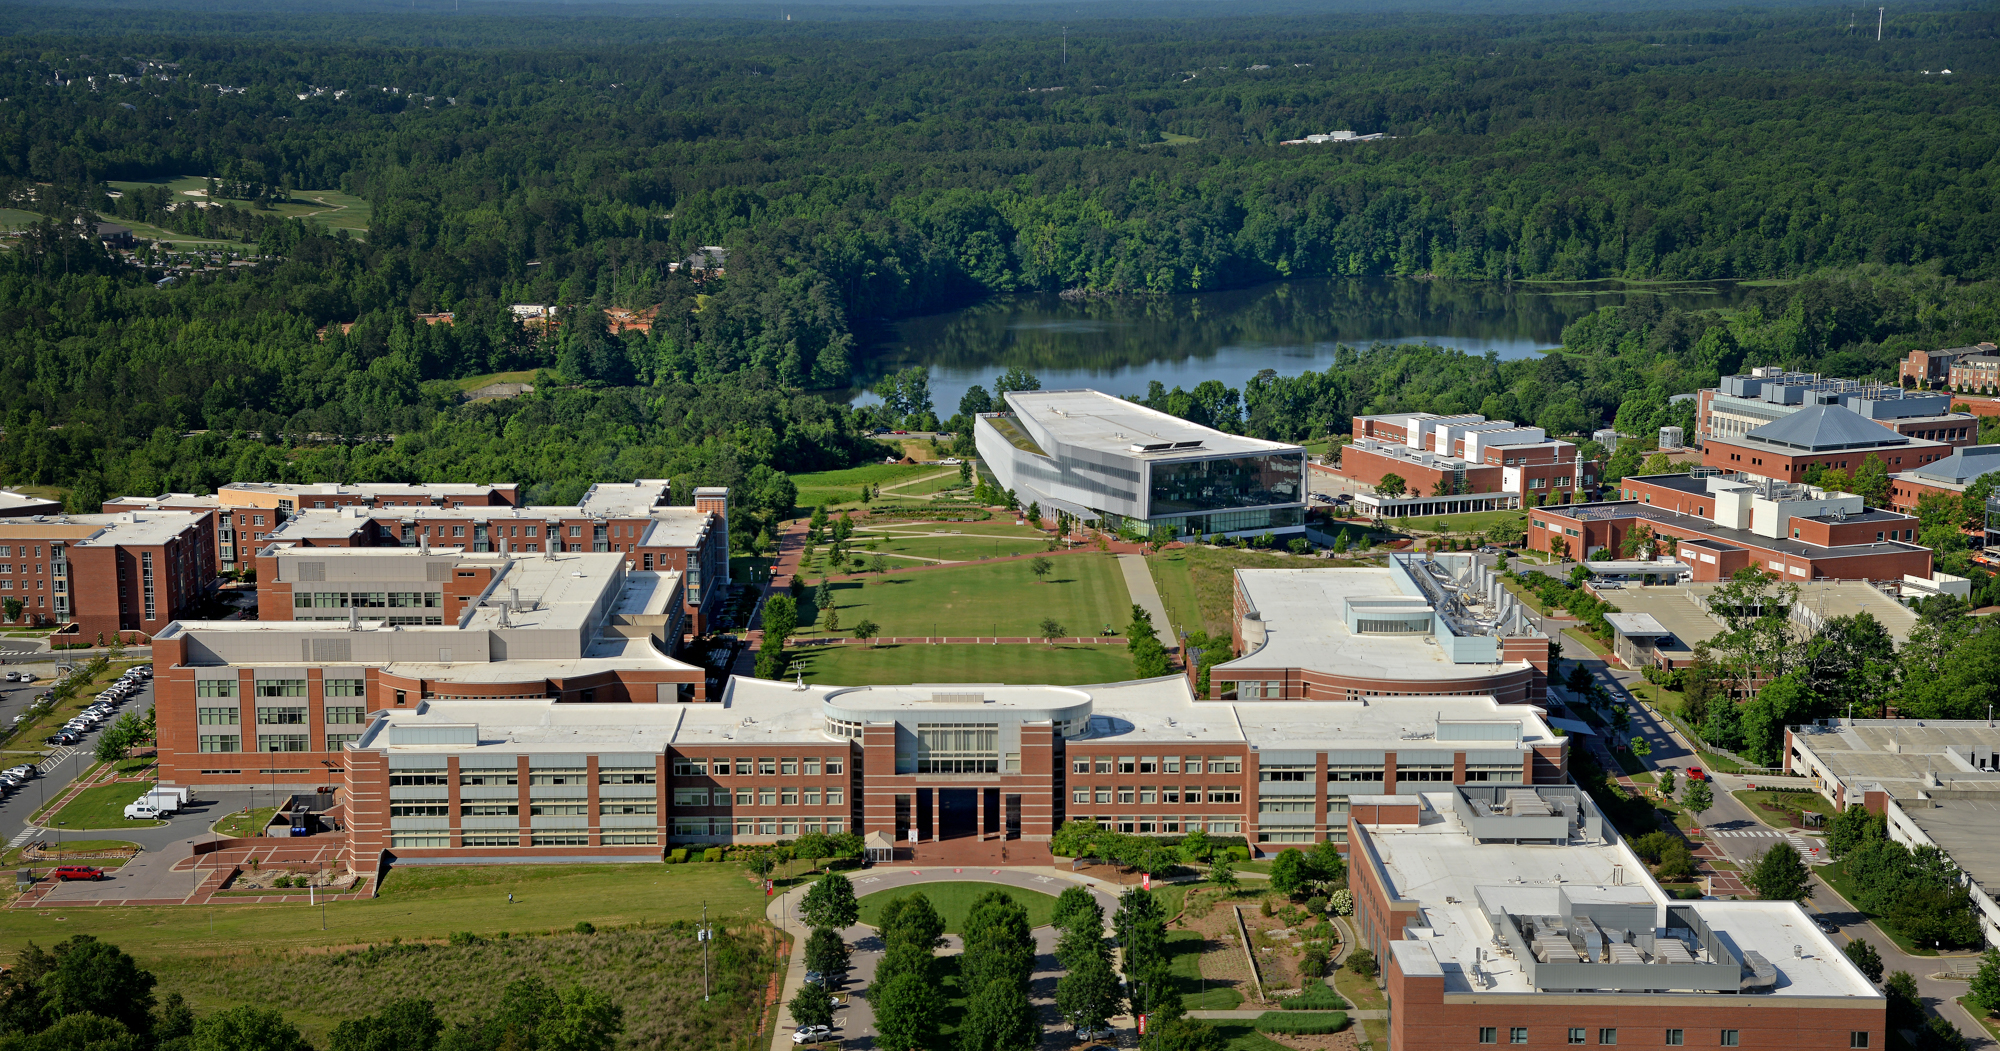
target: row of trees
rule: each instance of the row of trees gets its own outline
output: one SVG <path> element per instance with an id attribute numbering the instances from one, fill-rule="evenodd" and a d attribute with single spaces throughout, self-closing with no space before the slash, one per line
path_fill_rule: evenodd
<path id="1" fill-rule="evenodd" d="M 313 1051 L 297 1026 L 277 1011 L 247 1003 L 201 1016 L 177 993 L 155 997 L 156 977 L 117 947 L 88 935 L 76 935 L 44 950 L 29 942 L 13 969 L 0 978 L 0 1048 L 17 1051 Z M 328 1036 L 326 1051 L 611 1051 L 624 1029 L 623 1010 L 605 994 L 576 985 L 558 988 L 533 977 L 508 984 L 496 1013 L 447 1025 L 430 1001 L 417 998 L 394 999 L 379 1012 L 340 1022 Z"/>
<path id="2" fill-rule="evenodd" d="M 1939 948 L 1978 946 L 1984 941 L 1964 877 L 1947 856 L 1932 846 L 1908 848 L 1888 838 L 1886 819 L 1854 805 L 1829 821 L 1827 840 L 1829 852 L 1840 861 L 1854 889 L 1854 903 L 1870 915 L 1878 916 L 1914 942 Z"/>

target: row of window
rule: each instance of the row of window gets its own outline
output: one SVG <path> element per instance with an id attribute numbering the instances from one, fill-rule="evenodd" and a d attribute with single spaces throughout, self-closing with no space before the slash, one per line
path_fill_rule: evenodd
<path id="1" fill-rule="evenodd" d="M 777 758 L 761 757 L 756 759 L 738 758 L 733 760 L 733 776 L 820 776 L 824 764 L 824 772 L 829 775 L 841 775 L 844 771 L 844 759 L 837 757 Z M 683 757 L 674 759 L 673 772 L 674 776 L 730 776 L 732 772 L 732 760 L 725 758 Z"/>
<path id="2" fill-rule="evenodd" d="M 294 592 L 294 608 L 345 608 L 349 607 L 374 608 L 437 608 L 442 606 L 442 592 Z"/>
<path id="3" fill-rule="evenodd" d="M 1112 803 L 1150 805 L 1158 803 L 1175 804 L 1185 801 L 1190 804 L 1207 803 L 1242 803 L 1241 787 L 1165 786 L 1114 787 L 1100 786 L 1096 787 L 1077 787 L 1072 790 L 1072 802 L 1077 804 L 1100 803 Z"/>
<path id="4" fill-rule="evenodd" d="M 1201 774 L 1206 761 L 1208 773 L 1242 773 L 1241 757 L 1119 756 L 1076 757 L 1071 765 L 1074 774 L 1131 774 L 1178 773 Z"/>
<path id="5" fill-rule="evenodd" d="M 750 806 L 798 805 L 813 806 L 825 805 L 834 806 L 844 805 L 845 792 L 843 786 L 828 786 L 823 790 L 817 786 L 800 788 L 740 788 L 733 790 L 719 788 L 712 790 L 700 788 L 674 790 L 674 806 Z"/>
<path id="6" fill-rule="evenodd" d="M 391 835 L 391 847 L 397 849 L 448 849 L 453 846 L 452 835 L 432 832 L 415 834 L 401 833 Z M 517 847 L 521 845 L 521 837 L 515 833 L 467 833 L 458 837 L 462 847 Z M 530 845 L 537 847 L 581 847 L 590 845 L 589 834 L 553 834 L 535 834 L 530 837 Z M 606 833 L 598 837 L 601 845 L 658 845 L 658 833 Z"/>
<path id="7" fill-rule="evenodd" d="M 310 752 L 310 734 L 259 734 L 254 739 L 256 752 Z M 204 735 L 197 737 L 199 753 L 231 753 L 243 751 L 241 734 L 237 734 Z M 327 733 L 325 737 L 325 751 L 339 751 L 347 743 L 358 741 L 360 734 L 343 734 Z"/>
<path id="8" fill-rule="evenodd" d="M 782 836 L 786 837 L 823 832 L 829 835 L 841 835 L 846 823 L 838 819 L 825 820 L 785 818 L 676 818 L 672 825 L 672 835 L 684 837 L 755 836 Z"/>
<path id="9" fill-rule="evenodd" d="M 1160 816 L 1142 817 L 1076 816 L 1074 820 L 1094 822 L 1101 829 L 1111 829 L 1128 834 L 1174 834 L 1186 832 L 1206 831 L 1210 833 L 1242 834 L 1242 823 L 1240 819 L 1214 819 L 1202 816 Z"/>
<path id="10" fill-rule="evenodd" d="M 255 723 L 262 725 L 302 725 L 307 724 L 309 709 L 302 706 L 260 707 L 255 710 Z M 201 725 L 235 725 L 241 720 L 240 707 L 197 707 L 197 722 Z M 328 724 L 359 724 L 365 722 L 365 708 L 361 706 L 325 706 L 324 711 L 324 722 Z"/>
<path id="11" fill-rule="evenodd" d="M 1740 1047 L 1740 1031 L 1735 1029 L 1720 1029 L 1716 1047 Z M 1582 1045 L 1588 1043 L 1588 1030 L 1583 1027 L 1570 1027 L 1566 1029 L 1567 1045 Z M 1668 1046 L 1686 1046 L 1686 1031 L 1682 1029 L 1665 1029 L 1664 1044 Z M 1509 1027 L 1508 1044 L 1530 1044 L 1528 1027 Z M 1598 1028 L 1596 1043 L 1600 1045 L 1616 1045 L 1618 1041 L 1618 1030 L 1614 1028 Z M 1868 1031 L 1850 1031 L 1850 1048 L 1865 1049 L 1870 1047 Z M 1482 1044 L 1498 1044 L 1498 1027 L 1480 1027 L 1478 1042 Z"/>
<path id="12" fill-rule="evenodd" d="M 390 811 L 391 817 L 449 817 L 453 812 L 447 800 L 404 800 L 391 803 Z M 587 804 L 565 803 L 530 803 L 529 816 L 589 816 L 590 809 Z M 461 816 L 504 816 L 519 815 L 519 804 L 462 804 L 457 811 Z M 657 805 L 653 803 L 615 801 L 605 801 L 598 809 L 598 814 L 657 814 Z"/>
<path id="13" fill-rule="evenodd" d="M 390 784 L 395 787 L 428 786 L 445 786 L 452 783 L 451 775 L 444 771 L 391 773 Z M 517 785 L 520 781 L 518 771 L 489 771 L 461 772 L 456 782 L 461 785 Z M 597 776 L 597 784 L 656 784 L 657 772 L 648 770 L 601 770 Z M 586 771 L 531 771 L 529 785 L 580 785 L 589 783 Z"/>
<path id="14" fill-rule="evenodd" d="M 254 695 L 258 697 L 307 697 L 307 679 L 260 679 L 254 681 Z M 365 697 L 365 680 L 360 678 L 328 678 L 322 680 L 322 697 Z M 196 681 L 196 694 L 198 698 L 233 698 L 239 696 L 239 681 L 232 679 L 201 679 Z"/>

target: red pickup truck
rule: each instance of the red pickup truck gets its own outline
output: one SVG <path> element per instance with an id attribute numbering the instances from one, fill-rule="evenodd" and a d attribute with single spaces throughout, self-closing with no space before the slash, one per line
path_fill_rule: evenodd
<path id="1" fill-rule="evenodd" d="M 106 878 L 105 870 L 96 867 L 76 865 L 58 866 L 50 873 L 51 877 L 59 881 L 86 880 L 96 881 Z"/>

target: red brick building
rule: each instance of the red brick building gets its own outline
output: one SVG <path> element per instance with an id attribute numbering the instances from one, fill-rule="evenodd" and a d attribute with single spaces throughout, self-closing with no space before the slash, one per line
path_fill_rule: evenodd
<path id="1" fill-rule="evenodd" d="M 474 553 L 594 552 L 623 554 L 629 571 L 681 573 L 689 633 L 704 634 L 725 598 L 729 581 L 728 490 L 720 487 L 695 489 L 692 506 L 668 505 L 669 483 L 662 481 L 594 485 L 579 506 L 519 507 L 495 504 L 445 507 L 415 504 L 376 507 L 358 503 L 339 508 L 297 510 L 266 531 L 249 526 L 261 550 L 273 543 L 316 548 L 453 546 Z M 260 616 L 269 619 L 287 617 L 284 608 L 260 601 Z M 260 512 L 237 510 L 236 518 L 259 518 Z M 259 561 L 259 581 L 267 579 Z"/>
<path id="2" fill-rule="evenodd" d="M 1673 554 L 1690 568 L 1695 581 L 1723 580 L 1742 568 L 1756 566 L 1793 580 L 1828 579 L 1900 580 L 1905 574 L 1928 577 L 1932 570 L 1931 550 L 1915 543 L 1919 523 L 1905 514 L 1864 508 L 1859 497 L 1801 486 L 1720 476 L 1665 475 L 1622 479 L 1621 500 L 1535 510 L 1529 515 L 1528 546 L 1539 551 L 1561 550 L 1571 557 L 1594 557 L 1602 550 L 1624 555 L 1626 538 L 1642 527 L 1655 541 L 1655 554 Z"/>
<path id="3" fill-rule="evenodd" d="M 1927 351 L 1913 351 L 1898 365 L 1898 380 L 1902 385 L 1926 388 L 1949 384 L 1956 388 L 1953 369 L 1968 358 L 1993 354 L 1997 348 L 1993 343 L 1984 342 L 1973 345 Z"/>
<path id="4" fill-rule="evenodd" d="M 2000 470 L 2000 444 L 1959 449 L 1949 456 L 1913 470 L 1891 474 L 1890 505 L 1898 511 L 1914 514 L 1924 496 L 1932 494 L 1955 497 L 1963 495 L 1969 486 L 1983 476 Z"/>
<path id="5" fill-rule="evenodd" d="M 1522 785 L 1563 780 L 1567 749 L 1532 706 L 1499 706 L 1489 698 L 1417 698 L 1342 705 L 1196 702 L 1178 678 L 1074 688 L 1033 686 L 810 687 L 738 677 L 719 704 L 627 708 L 525 699 L 431 700 L 373 718 L 344 756 L 350 847 L 359 856 L 386 848 L 402 859 L 655 858 L 671 846 L 774 842 L 812 832 L 857 832 L 890 844 L 903 855 L 946 860 L 980 845 L 1046 841 L 1064 821 L 1089 821 L 1135 834 L 1173 836 L 1197 829 L 1273 852 L 1282 844 L 1345 841 L 1350 797 L 1416 784 Z M 1407 736 L 1413 724 L 1432 731 L 1421 741 Z"/>
<path id="6" fill-rule="evenodd" d="M 215 581 L 212 514 L 205 512 L 129 512 L 34 519 L 0 519 L 0 603 L 11 598 L 22 602 L 22 619 L 28 623 L 72 625 L 71 634 L 55 641 L 95 641 L 98 636 L 129 638 L 152 634 L 192 609 Z"/>
<path id="7" fill-rule="evenodd" d="M 1602 464 L 1579 459 L 1577 447 L 1571 442 L 1549 439 L 1543 429 L 1490 420 L 1476 414 L 1441 416 L 1422 412 L 1353 418 L 1354 443 L 1342 446 L 1336 474 L 1372 488 L 1391 475 L 1404 479 L 1407 494 L 1401 498 L 1364 494 L 1363 505 L 1389 517 L 1438 514 L 1567 501 L 1575 494 L 1593 489 L 1601 478 Z"/>
<path id="8" fill-rule="evenodd" d="M 1454 1051 L 1489 1044 L 1747 1048 L 1826 1051 L 1885 1047 L 1886 1000 L 1800 906 L 1790 901 L 1680 901 L 1669 897 L 1582 791 L 1570 785 L 1502 788 L 1464 784 L 1353 799 L 1348 850 L 1356 939 L 1382 962 L 1389 1017 L 1389 1051 Z"/>
<path id="9" fill-rule="evenodd" d="M 1704 465 L 1728 472 L 1746 474 L 1788 482 L 1803 481 L 1810 466 L 1844 470 L 1851 478 L 1869 456 L 1876 457 L 1890 474 L 1914 469 L 1949 456 L 1955 446 L 1949 442 L 1909 437 L 1834 404 L 1808 408 L 1733 438 L 1710 438 L 1704 446 Z M 1976 435 L 1976 428 L 1967 423 L 1967 433 Z"/>

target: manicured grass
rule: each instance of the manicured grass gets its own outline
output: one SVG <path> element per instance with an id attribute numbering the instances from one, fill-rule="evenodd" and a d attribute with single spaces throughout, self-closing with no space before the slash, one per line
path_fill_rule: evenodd
<path id="1" fill-rule="evenodd" d="M 264 828 L 268 827 L 270 820 L 276 812 L 276 807 L 264 807 L 245 812 L 239 811 L 227 816 L 215 823 L 213 831 L 224 836 L 239 837 L 259 835 Z"/>
<path id="2" fill-rule="evenodd" d="M 1526 524 L 1526 512 L 1511 510 L 1501 510 L 1441 516 L 1447 533 L 1456 535 L 1481 534 L 1495 525 L 1503 523 L 1519 524 L 1525 532 Z M 1430 533 L 1440 518 L 1435 517 L 1413 517 L 1395 520 L 1398 525 L 1410 530 Z"/>
<path id="3" fill-rule="evenodd" d="M 18 946 L 30 938 L 43 945 L 79 933 L 91 934 L 136 954 L 150 968 L 165 959 L 204 957 L 220 945 L 258 946 L 272 949 L 445 938 L 457 930 L 495 937 L 502 931 L 528 932 L 570 928 L 584 919 L 601 927 L 700 919 L 705 901 L 711 920 L 734 927 L 762 922 L 766 900 L 759 884 L 746 878 L 743 866 L 729 863 L 674 865 L 637 863 L 622 865 L 519 865 L 405 868 L 392 871 L 376 898 L 327 905 L 325 932 L 303 903 L 196 908 L 178 906 L 101 908 L 69 910 L 0 909 L 0 944 Z"/>
<path id="4" fill-rule="evenodd" d="M 0 229 L 9 230 L 15 230 L 24 229 L 40 221 L 43 217 L 38 213 L 12 208 L 0 208 Z"/>
<path id="5" fill-rule="evenodd" d="M 940 468 L 922 465 L 871 464 L 842 470 L 793 474 L 789 476 L 799 491 L 794 503 L 800 508 L 807 509 L 823 504 L 832 505 L 838 503 L 855 504 L 859 501 L 861 485 L 889 486 L 900 482 L 911 481 L 939 473 Z"/>
<path id="6" fill-rule="evenodd" d="M 1337 991 L 1358 1011 L 1378 1011 L 1387 1009 L 1386 997 L 1373 980 L 1356 975 L 1343 967 L 1334 976 L 1333 983 Z M 1361 1018 L 1356 1020 L 1362 1028 L 1369 1042 L 1380 1051 L 1389 1047 L 1387 1020 L 1371 1018 Z"/>
<path id="7" fill-rule="evenodd" d="M 1185 631 L 1204 630 L 1211 635 L 1230 635 L 1234 616 L 1233 599 L 1234 573 L 1237 568 L 1312 568 L 1316 563 L 1266 552 L 1191 546 L 1179 550 L 1147 556 L 1157 586 L 1177 629 Z"/>
<path id="8" fill-rule="evenodd" d="M 154 820 L 129 820 L 123 817 L 123 809 L 150 789 L 150 783 L 116 782 L 86 789 L 54 816 L 54 824 L 65 829 L 109 829 L 158 827 L 162 822 Z"/>
<path id="9" fill-rule="evenodd" d="M 1228 985 L 1204 986 L 1199 966 L 1203 936 L 1196 931 L 1176 931 L 1169 933 L 1166 945 L 1170 958 L 1170 967 L 1182 995 L 1182 1003 L 1185 1010 L 1236 1010 L 1242 1002 L 1243 996 L 1239 991 Z"/>
<path id="10" fill-rule="evenodd" d="M 1212 1022 L 1224 1040 L 1227 1051 L 1289 1051 L 1287 1045 L 1281 1044 L 1256 1031 L 1253 1021 L 1218 1020 Z"/>
<path id="11" fill-rule="evenodd" d="M 1606 646 L 1595 639 L 1586 631 L 1581 628 L 1566 628 L 1561 631 L 1564 637 L 1577 643 L 1594 655 L 1608 661 L 1612 659 L 1611 651 Z"/>
<path id="12" fill-rule="evenodd" d="M 892 685 L 923 682 L 982 682 L 1048 685 L 1076 685 L 1124 681 L 1132 677 L 1133 665 L 1124 646 L 1069 645 L 1051 648 L 1040 644 L 972 645 L 909 645 L 802 647 L 789 654 L 794 662 L 787 676 L 801 670 L 807 682 L 843 685 Z"/>
<path id="13" fill-rule="evenodd" d="M 2000 1016 L 1987 1014 L 1967 1003 L 1964 997 L 1955 998 L 1960 1006 L 1984 1028 L 1988 1038 L 2000 1044 Z"/>
<path id="14" fill-rule="evenodd" d="M 858 557 L 866 561 L 873 553 L 899 554 L 946 561 L 966 561 L 996 558 L 1044 551 L 1047 546 L 1046 538 L 1023 537 L 1018 539 L 956 535 L 894 536 L 871 533 L 856 533 L 848 545 L 850 559 Z M 823 563 L 825 552 L 823 548 L 819 553 Z"/>
<path id="15" fill-rule="evenodd" d="M 1791 828 L 1783 816 L 1760 805 L 1767 803 L 1779 806 L 1792 811 L 1818 813 L 1831 818 L 1835 813 L 1832 804 L 1816 792 L 1774 792 L 1758 790 L 1742 790 L 1730 793 L 1762 822 L 1774 828 Z"/>
<path id="16" fill-rule="evenodd" d="M 937 474 L 913 483 L 903 484 L 891 491 L 885 487 L 884 497 L 901 497 L 922 496 L 963 487 L 968 495 L 971 491 L 973 483 L 961 481 L 956 467 L 940 468 Z"/>
<path id="17" fill-rule="evenodd" d="M 1053 894 L 983 882 L 959 882 L 953 881 L 879 892 L 859 898 L 860 922 L 873 926 L 877 924 L 882 910 L 890 901 L 922 892 L 945 922 L 947 933 L 960 934 L 976 900 L 993 889 L 1005 893 L 1025 908 L 1030 926 L 1039 927 L 1048 924 L 1053 914 L 1056 898 Z"/>
<path id="18" fill-rule="evenodd" d="M 495 383 L 531 383 L 535 374 L 535 370 L 518 370 L 514 371 L 484 374 L 453 381 L 461 391 L 470 392 Z"/>
<path id="19" fill-rule="evenodd" d="M 1028 560 L 975 564 L 912 572 L 893 571 L 861 581 L 836 581 L 831 587 L 844 634 L 864 620 L 874 620 L 883 636 L 1039 636 L 1042 619 L 1052 617 L 1062 625 L 1066 634 L 1095 635 L 1107 623 L 1116 630 L 1130 621 L 1130 598 L 1120 569 L 1114 557 L 1094 552 L 1051 557 L 1052 570 L 1044 581 L 1035 579 Z M 808 624 L 805 634 L 822 634 Z"/>

